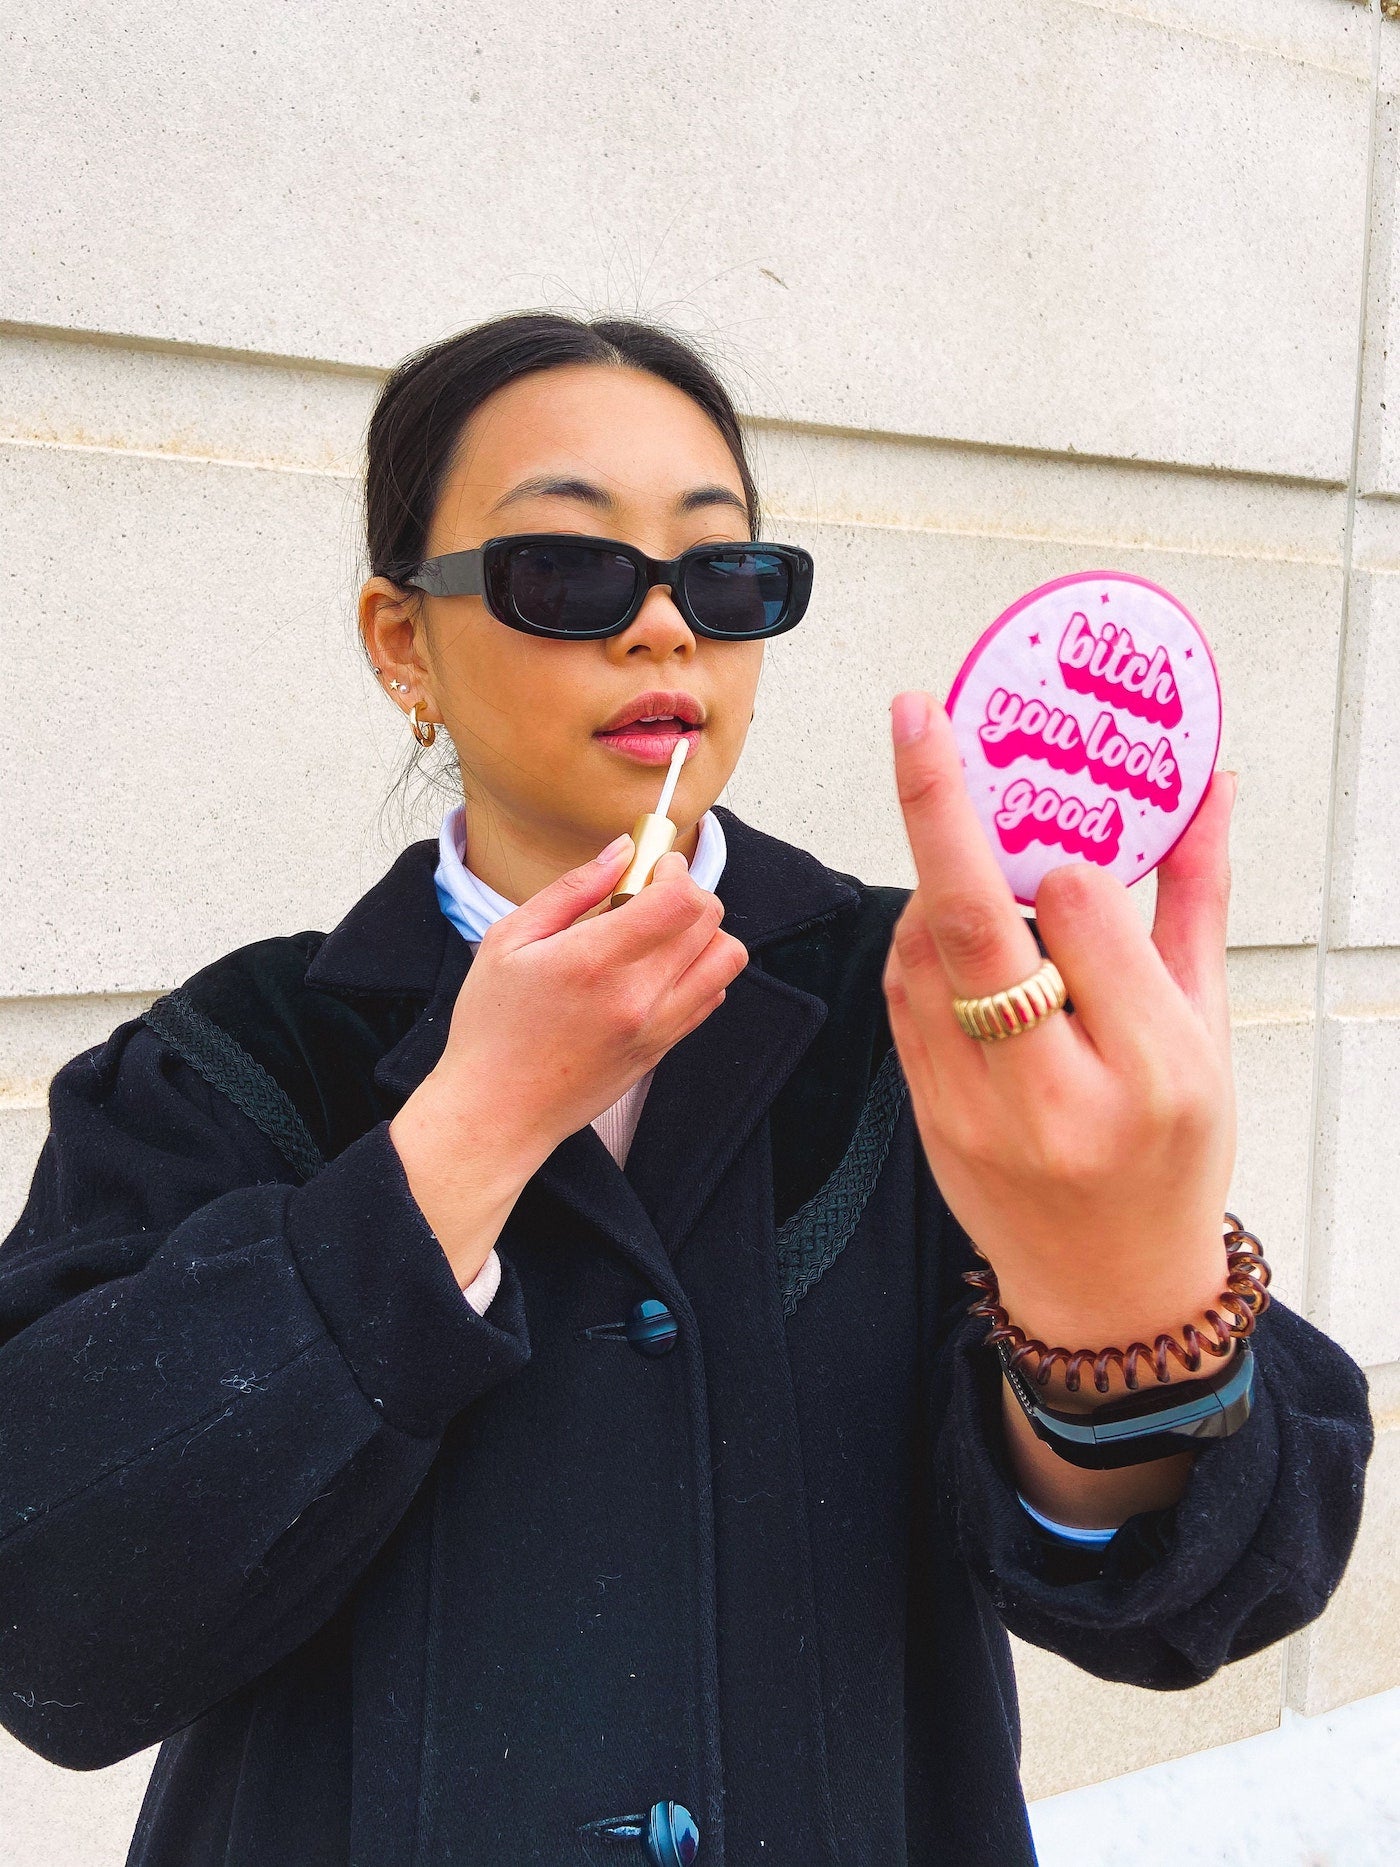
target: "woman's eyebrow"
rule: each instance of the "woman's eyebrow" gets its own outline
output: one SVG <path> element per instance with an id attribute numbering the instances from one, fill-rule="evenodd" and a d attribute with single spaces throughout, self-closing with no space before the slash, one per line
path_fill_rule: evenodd
<path id="1" fill-rule="evenodd" d="M 693 489 L 682 495 L 676 501 L 677 510 L 684 513 L 709 505 L 722 504 L 732 506 L 747 516 L 747 504 L 730 489 L 720 485 L 712 485 Z"/>
<path id="2" fill-rule="evenodd" d="M 557 496 L 581 501 L 602 509 L 611 509 L 616 502 L 605 488 L 577 477 L 539 475 L 527 478 L 493 503 L 489 510 L 494 512 L 519 499 L 534 496 Z M 707 505 L 726 504 L 747 515 L 746 503 L 729 488 L 716 484 L 692 489 L 676 498 L 676 509 L 683 514 Z"/>

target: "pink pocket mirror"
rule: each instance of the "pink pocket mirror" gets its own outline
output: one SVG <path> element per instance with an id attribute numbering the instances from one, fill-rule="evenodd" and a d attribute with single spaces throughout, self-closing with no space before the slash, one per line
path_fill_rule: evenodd
<path id="1" fill-rule="evenodd" d="M 1169 592 L 1125 572 L 1102 571 L 1057 578 L 1017 600 L 980 638 L 960 670 L 947 701 L 975 808 L 1018 902 L 1031 907 L 1042 875 L 1069 860 L 1094 861 L 1128 885 L 1142 879 L 1169 853 L 1198 811 L 1214 771 L 1221 731 L 1221 691 L 1213 656 L 1195 620 Z"/>

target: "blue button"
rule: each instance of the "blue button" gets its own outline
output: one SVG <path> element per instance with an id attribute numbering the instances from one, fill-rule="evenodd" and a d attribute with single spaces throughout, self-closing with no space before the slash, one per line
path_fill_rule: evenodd
<path id="1" fill-rule="evenodd" d="M 645 1299 L 634 1305 L 628 1316 L 626 1324 L 626 1338 L 634 1349 L 647 1356 L 658 1356 L 668 1352 L 674 1347 L 678 1333 L 678 1326 L 673 1315 L 664 1303 L 656 1299 Z"/>
<path id="2" fill-rule="evenodd" d="M 651 1867 L 690 1867 L 699 1854 L 700 1829 L 688 1810 L 674 1801 L 659 1801 L 650 1808 L 645 1843 Z"/>

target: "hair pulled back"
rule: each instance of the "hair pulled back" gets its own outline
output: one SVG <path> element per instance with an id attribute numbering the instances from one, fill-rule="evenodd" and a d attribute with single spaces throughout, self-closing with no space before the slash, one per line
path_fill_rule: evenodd
<path id="1" fill-rule="evenodd" d="M 402 582 L 422 561 L 429 527 L 465 423 L 491 393 L 528 374 L 567 364 L 629 366 L 649 372 L 689 395 L 711 418 L 729 446 L 743 485 L 752 538 L 760 533 L 760 502 L 731 397 L 709 365 L 686 339 L 639 320 L 606 318 L 587 321 L 556 313 L 524 312 L 500 316 L 419 350 L 399 364 L 384 383 L 371 416 L 367 437 L 366 524 L 371 573 Z"/>

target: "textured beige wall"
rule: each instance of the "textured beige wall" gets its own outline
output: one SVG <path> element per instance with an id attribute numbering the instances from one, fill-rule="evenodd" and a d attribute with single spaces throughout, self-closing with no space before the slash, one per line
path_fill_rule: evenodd
<path id="1" fill-rule="evenodd" d="M 946 687 L 967 645 L 1007 602 L 1038 581 L 1097 565 L 1144 573 L 1180 595 L 1217 647 L 1227 698 L 1222 763 L 1240 769 L 1231 965 L 1242 1110 L 1235 1202 L 1267 1242 L 1280 1288 L 1373 1369 L 1380 1440 L 1357 1559 L 1316 1627 L 1187 1695 L 1108 1687 L 1022 1648 L 1027 1789 L 1041 1794 L 1256 1731 L 1400 1682 L 1393 1552 L 1400 1516 L 1400 1196 L 1384 1162 L 1400 1111 L 1400 568 L 1400 22 L 1356 0 L 931 0 L 839 8 L 839 33 L 788 1 L 722 13 L 576 0 L 550 17 L 494 0 L 456 15 L 425 3 L 111 10 L 11 0 L 0 186 L 17 193 L 0 220 L 0 595 L 8 677 L 0 701 L 0 1227 L 17 1211 L 44 1130 L 43 1089 L 54 1068 L 216 952 L 266 933 L 329 925 L 386 866 L 402 832 L 377 810 L 398 766 L 400 734 L 353 648 L 359 451 L 381 372 L 419 342 L 525 304 L 657 314 L 711 341 L 746 407 L 774 533 L 811 546 L 820 570 L 810 621 L 770 648 L 751 742 L 725 800 L 744 815 L 873 880 L 912 880 L 889 784 L 884 707 L 900 683 Z M 120 1863 L 154 1752 L 89 1777 L 53 1769 L 0 1734 L 0 1862 Z M 1065 1692 L 1080 1709 L 1072 1737 L 1053 1736 Z"/>

